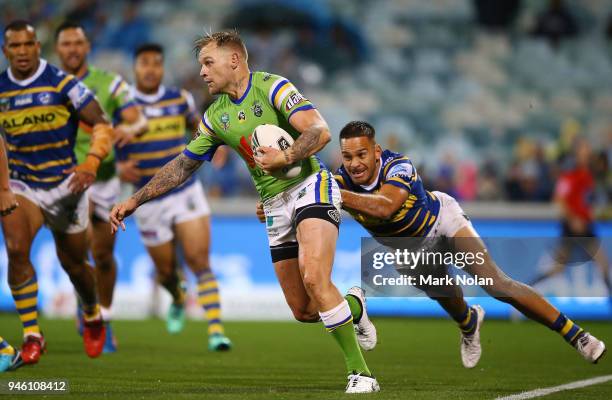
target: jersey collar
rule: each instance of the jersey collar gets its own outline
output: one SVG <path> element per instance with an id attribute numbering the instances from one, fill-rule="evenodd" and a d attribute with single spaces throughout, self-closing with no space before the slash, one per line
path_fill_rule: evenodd
<path id="1" fill-rule="evenodd" d="M 154 103 L 158 101 L 163 97 L 166 91 L 164 84 L 159 86 L 157 93 L 153 94 L 145 94 L 141 92 L 134 86 L 132 89 L 132 93 L 134 97 L 136 97 L 141 100 L 148 103 Z"/>
<path id="2" fill-rule="evenodd" d="M 11 81 L 16 84 L 23 87 L 30 85 L 33 82 L 42 74 L 45 69 L 47 65 L 47 61 L 41 58 L 39 64 L 37 71 L 30 77 L 24 80 L 17 80 L 12 73 L 10 66 L 8 69 L 8 76 Z"/>
<path id="3" fill-rule="evenodd" d="M 244 93 L 239 99 L 235 100 L 228 96 L 232 102 L 233 103 L 237 105 L 241 104 L 242 102 L 247 96 L 251 88 L 252 81 L 252 77 L 253 73 L 251 71 L 249 74 L 249 80 L 247 88 Z"/>

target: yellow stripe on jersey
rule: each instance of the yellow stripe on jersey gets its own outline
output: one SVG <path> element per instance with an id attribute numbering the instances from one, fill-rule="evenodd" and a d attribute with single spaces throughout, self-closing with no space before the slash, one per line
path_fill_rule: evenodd
<path id="1" fill-rule="evenodd" d="M 277 92 L 273 100 L 274 105 L 279 110 L 281 106 L 280 101 L 281 103 L 283 97 L 283 93 L 291 89 L 294 86 L 289 82 L 287 82 L 281 86 Z"/>
<path id="2" fill-rule="evenodd" d="M 158 166 L 160 167 L 143 168 L 139 169 L 139 171 L 142 176 L 152 176 L 156 174 L 162 167 L 163 166 Z"/>
<path id="3" fill-rule="evenodd" d="M 33 171 L 38 171 L 46 169 L 50 167 L 66 165 L 70 165 L 73 161 L 71 157 L 69 157 L 59 160 L 54 160 L 45 162 L 38 164 L 33 164 L 25 162 L 20 160 L 9 158 L 9 164 L 19 166 L 24 166 Z"/>
<path id="4" fill-rule="evenodd" d="M 168 133 L 146 134 L 142 136 L 134 139 L 131 143 L 138 143 L 151 142 L 168 140 L 173 139 L 184 139 L 184 132 L 166 132 Z"/>
<path id="5" fill-rule="evenodd" d="M 30 107 L 26 109 L 15 110 L 4 112 L 0 118 L 4 129 L 9 136 L 15 136 L 25 134 L 32 132 L 45 131 L 52 131 L 61 128 L 67 124 L 70 117 L 70 111 L 63 105 L 53 105 L 51 106 L 42 106 Z"/>
<path id="6" fill-rule="evenodd" d="M 59 175 L 52 177 L 40 178 L 36 176 L 28 174 L 24 176 L 25 179 L 36 182 L 47 183 L 51 183 L 61 181 L 64 177 L 64 175 Z"/>
<path id="7" fill-rule="evenodd" d="M 411 186 L 410 183 L 403 179 L 399 177 L 393 177 L 389 179 L 387 179 L 387 183 L 389 181 L 395 181 L 402 184 L 407 186 L 409 187 Z"/>
<path id="8" fill-rule="evenodd" d="M 129 159 L 138 160 L 147 160 L 152 159 L 163 158 L 167 157 L 171 155 L 177 155 L 182 152 L 186 145 L 182 144 L 171 148 L 170 149 L 152 152 L 132 153 L 129 155 Z"/>
<path id="9" fill-rule="evenodd" d="M 421 213 L 422 209 L 419 209 L 413 217 L 412 219 L 407 225 L 392 233 L 392 235 L 402 232 L 406 230 L 411 227 Z"/>
<path id="10" fill-rule="evenodd" d="M 178 98 L 166 100 L 151 104 L 147 104 L 147 107 L 157 107 L 157 108 L 169 106 L 174 105 L 180 105 L 185 104 L 186 100 L 183 96 Z"/>
<path id="11" fill-rule="evenodd" d="M 69 141 L 67 139 L 57 142 L 28 146 L 16 146 L 12 144 L 7 143 L 7 147 L 9 151 L 20 152 L 34 152 L 54 148 L 60 148 L 69 145 Z"/>
<path id="12" fill-rule="evenodd" d="M 0 93 L 0 98 L 11 97 L 15 97 L 13 96 L 28 94 L 46 92 L 58 92 L 57 87 L 45 86 L 38 87 L 32 88 L 10 91 Z"/>
<path id="13" fill-rule="evenodd" d="M 320 198 L 321 202 L 325 203 L 329 203 L 331 202 L 329 196 L 329 174 L 326 170 L 322 170 L 321 172 L 320 193 Z"/>
<path id="14" fill-rule="evenodd" d="M 422 223 L 419 227 L 415 232 L 410 235 L 412 236 L 417 236 L 423 229 L 426 225 L 430 216 L 430 211 L 427 211 Z"/>
<path id="15" fill-rule="evenodd" d="M 341 184 L 343 189 L 344 188 L 346 187 L 346 183 L 342 175 L 338 174 L 336 175 L 334 175 L 334 179 L 337 179 L 335 180 L 340 181 L 340 186 Z"/>
<path id="16" fill-rule="evenodd" d="M 73 79 L 76 79 L 74 75 L 68 74 L 59 84 L 57 87 L 57 91 L 59 92 L 63 89 L 65 85 Z"/>
<path id="17" fill-rule="evenodd" d="M 150 118 L 148 120 L 148 126 L 149 130 L 142 136 L 156 136 L 163 133 L 172 132 L 179 134 L 183 137 L 185 133 L 186 126 L 185 125 L 185 119 L 183 115 L 173 115 L 164 117 Z"/>
<path id="18" fill-rule="evenodd" d="M 205 135 L 216 137 L 216 134 L 206 126 L 203 122 L 204 121 L 200 121 L 199 126 L 199 131 L 203 134 L 207 134 Z"/>

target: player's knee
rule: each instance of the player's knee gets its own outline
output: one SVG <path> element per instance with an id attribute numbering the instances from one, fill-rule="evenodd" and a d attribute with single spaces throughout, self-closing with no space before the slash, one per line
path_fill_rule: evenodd
<path id="1" fill-rule="evenodd" d="M 189 267 L 190 266 L 194 272 L 202 272 L 209 269 L 209 263 L 208 250 L 206 249 L 198 252 L 184 253 L 185 261 Z"/>
<path id="2" fill-rule="evenodd" d="M 9 265 L 18 266 L 29 262 L 29 246 L 22 242 L 13 240 L 7 240 L 6 245 L 8 260 Z"/>
<path id="3" fill-rule="evenodd" d="M 295 319 L 300 322 L 305 323 L 314 323 L 319 321 L 320 317 L 317 312 L 301 309 L 292 309 L 292 312 Z"/>
<path id="4" fill-rule="evenodd" d="M 94 259 L 95 267 L 103 271 L 108 271 L 113 269 L 114 263 L 114 256 L 112 252 L 108 253 L 104 252 L 105 253 L 94 254 L 93 259 Z"/>
<path id="5" fill-rule="evenodd" d="M 314 294 L 315 296 L 324 291 L 328 283 L 327 280 L 323 274 L 315 272 L 309 272 L 304 275 L 303 280 L 304 285 L 308 293 Z"/>
<path id="6" fill-rule="evenodd" d="M 172 283 L 176 278 L 176 273 L 170 268 L 162 268 L 157 270 L 157 276 L 159 283 L 163 285 L 165 284 Z"/>

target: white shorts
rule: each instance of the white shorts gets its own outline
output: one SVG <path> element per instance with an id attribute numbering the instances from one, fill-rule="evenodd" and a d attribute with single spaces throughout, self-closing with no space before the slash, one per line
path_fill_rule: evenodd
<path id="1" fill-rule="evenodd" d="M 296 225 L 303 219 L 313 217 L 324 219 L 338 226 L 340 222 L 341 197 L 339 188 L 332 174 L 326 170 L 322 170 L 317 173 L 310 175 L 301 183 L 286 190 L 267 200 L 263 204 L 266 220 L 266 225 L 269 243 L 271 249 L 273 262 L 297 257 Z"/>
<path id="2" fill-rule="evenodd" d="M 443 192 L 435 191 L 431 192 L 440 200 L 440 209 L 436 220 L 427 237 L 447 237 L 452 238 L 461 229 L 465 227 L 472 227 L 472 223 L 469 219 L 456 200 L 451 196 Z"/>
<path id="3" fill-rule="evenodd" d="M 11 189 L 16 195 L 20 195 L 28 199 L 40 208 L 44 217 L 44 222 L 52 231 L 71 234 L 79 233 L 87 229 L 89 220 L 88 209 L 88 196 L 87 191 L 76 194 L 74 194 L 69 190 L 68 185 L 73 175 L 71 175 L 57 186 L 49 189 L 39 188 L 32 188 L 26 183 L 22 181 L 14 179 L 10 179 L 9 184 Z"/>
<path id="4" fill-rule="evenodd" d="M 108 223 L 110 220 L 109 216 L 113 205 L 118 202 L 120 194 L 120 181 L 118 177 L 114 177 L 107 181 L 99 181 L 94 183 L 89 189 L 89 198 L 93 207 L 93 215 L 97 218 Z"/>
<path id="5" fill-rule="evenodd" d="M 157 246 L 170 241 L 174 238 L 174 225 L 201 217 L 210 215 L 210 209 L 202 186 L 199 180 L 195 182 L 177 193 L 171 194 L 158 200 L 154 200 L 144 204 L 135 210 L 134 216 L 144 244 L 148 247 Z"/>

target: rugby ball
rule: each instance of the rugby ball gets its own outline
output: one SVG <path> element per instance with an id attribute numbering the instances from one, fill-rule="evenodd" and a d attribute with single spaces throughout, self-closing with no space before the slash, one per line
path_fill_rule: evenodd
<path id="1" fill-rule="evenodd" d="M 256 127 L 251 136 L 251 146 L 254 154 L 256 154 L 256 149 L 259 147 L 271 147 L 282 151 L 290 147 L 294 142 L 294 140 L 289 133 L 275 125 L 267 124 L 263 124 Z M 300 174 L 301 170 L 301 162 L 298 162 L 282 168 L 271 173 L 272 176 L 279 179 L 289 179 L 294 178 Z"/>

